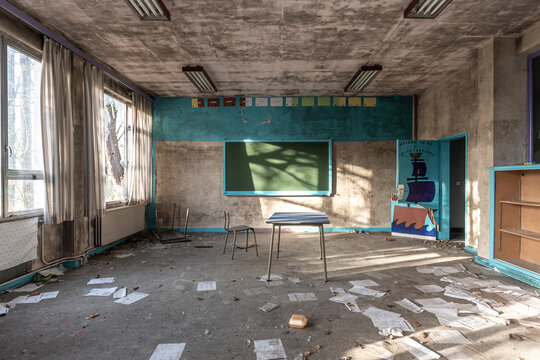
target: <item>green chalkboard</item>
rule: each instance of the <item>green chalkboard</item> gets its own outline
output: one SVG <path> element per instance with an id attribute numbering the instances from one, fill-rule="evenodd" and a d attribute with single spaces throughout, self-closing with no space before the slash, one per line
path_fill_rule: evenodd
<path id="1" fill-rule="evenodd" d="M 258 195 L 262 196 L 297 195 L 330 195 L 332 187 L 331 156 L 331 141 L 262 142 L 231 142 L 224 142 L 224 195 Z"/>

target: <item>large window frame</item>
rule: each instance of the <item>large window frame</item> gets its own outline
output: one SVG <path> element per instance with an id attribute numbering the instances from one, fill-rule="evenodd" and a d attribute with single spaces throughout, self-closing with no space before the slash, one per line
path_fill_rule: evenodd
<path id="1" fill-rule="evenodd" d="M 127 198 L 119 200 L 107 200 L 107 178 L 105 184 L 106 209 L 110 209 L 128 205 L 128 192 L 127 188 L 128 184 L 129 148 L 129 142 L 132 134 L 133 110 L 134 112 L 132 100 L 107 87 L 104 90 L 105 95 L 110 97 L 126 105 L 124 123 L 124 155 L 124 184 Z M 107 175 L 108 158 L 107 141 L 106 136 L 104 140 L 105 152 L 104 150 L 106 177 Z M 106 121 L 107 115 L 105 112 L 104 121 L 104 125 L 106 128 Z"/>
<path id="2" fill-rule="evenodd" d="M 1 202 L 0 211 L 0 219 L 17 216 L 43 216 L 44 208 L 38 208 L 16 211 L 9 210 L 8 182 L 15 180 L 39 180 L 44 181 L 44 170 L 32 170 L 10 169 L 9 164 L 10 149 L 8 135 L 8 47 L 17 51 L 41 63 L 42 63 L 42 57 L 40 53 L 13 40 L 0 34 L 0 146 L 1 154 L 0 159 L 1 163 L 0 170 L 0 177 L 1 189 L 0 198 Z M 43 205 L 46 201 L 44 193 Z"/>

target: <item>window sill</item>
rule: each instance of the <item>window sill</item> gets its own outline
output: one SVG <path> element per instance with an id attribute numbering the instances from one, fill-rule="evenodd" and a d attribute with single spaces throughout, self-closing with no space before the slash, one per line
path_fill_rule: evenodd
<path id="1" fill-rule="evenodd" d="M 44 213 L 41 212 L 37 213 L 31 213 L 15 215 L 12 215 L 8 217 L 0 218 L 0 224 L 2 223 L 6 223 L 11 222 L 24 220 L 32 218 L 38 218 L 43 219 L 43 214 Z"/>
<path id="2" fill-rule="evenodd" d="M 105 213 L 107 213 L 121 210 L 135 207 L 140 206 L 146 206 L 146 204 L 135 204 L 129 205 L 126 203 L 119 203 L 121 204 L 117 204 L 113 205 L 107 204 L 107 209 L 106 207 Z"/>

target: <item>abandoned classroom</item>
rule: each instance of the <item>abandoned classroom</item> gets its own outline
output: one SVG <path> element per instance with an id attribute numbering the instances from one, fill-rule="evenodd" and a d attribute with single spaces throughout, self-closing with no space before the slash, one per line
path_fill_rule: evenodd
<path id="1" fill-rule="evenodd" d="M 540 359 L 540 1 L 534 0 L 255 1 L 133 0 L 0 0 L 0 359 L 148 359 L 152 360 L 227 359 L 351 360 L 356 359 Z"/>

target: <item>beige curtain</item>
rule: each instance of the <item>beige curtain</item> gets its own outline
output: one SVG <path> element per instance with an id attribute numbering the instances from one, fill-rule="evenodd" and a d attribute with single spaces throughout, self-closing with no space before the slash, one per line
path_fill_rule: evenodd
<path id="1" fill-rule="evenodd" d="M 46 194 L 46 202 L 44 214 L 45 224 L 55 224 L 73 220 L 74 212 L 74 197 L 73 180 L 74 176 L 73 161 L 74 146 L 73 141 L 72 105 L 71 92 L 72 52 L 49 38 L 45 38 L 43 48 L 41 94 L 41 112 L 45 186 Z"/>
<path id="2" fill-rule="evenodd" d="M 104 110 L 104 78 L 102 70 L 91 64 L 85 61 L 83 72 L 83 90 L 84 128 L 85 164 L 85 216 L 92 218 L 103 215 L 106 206 L 104 189 L 105 185 L 105 154 L 104 141 L 105 137 Z"/>
<path id="3" fill-rule="evenodd" d="M 133 117 L 131 129 L 131 135 L 128 141 L 128 198 L 128 204 L 146 204 L 151 201 L 152 187 L 152 103 L 148 100 L 137 94 L 133 94 L 132 98 L 133 102 Z"/>

